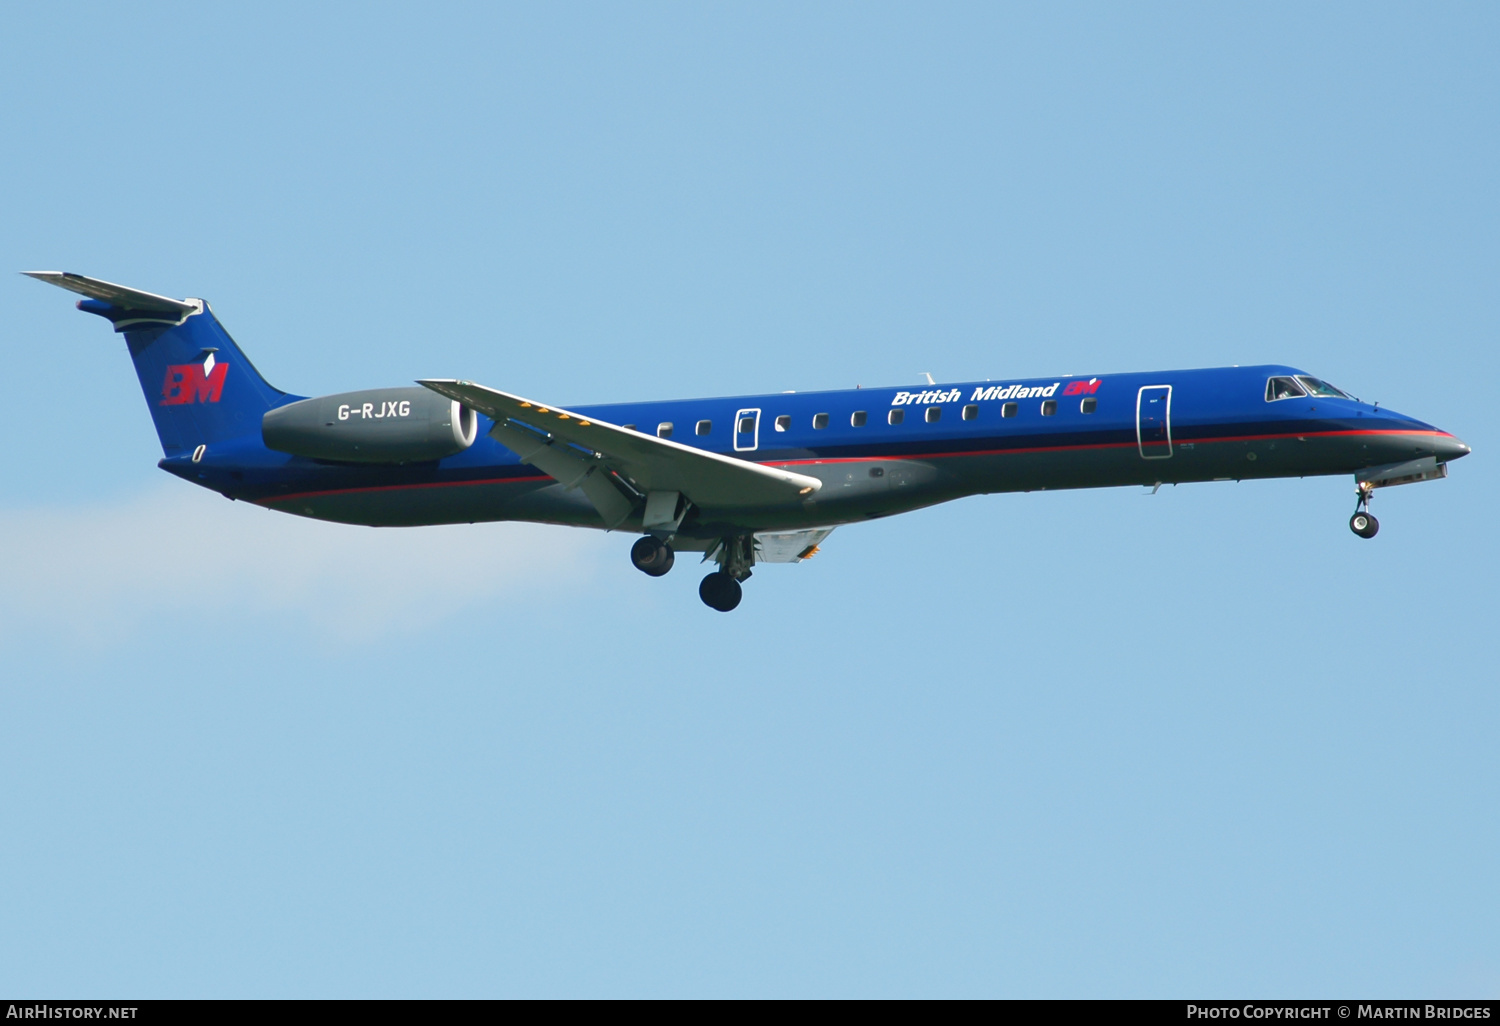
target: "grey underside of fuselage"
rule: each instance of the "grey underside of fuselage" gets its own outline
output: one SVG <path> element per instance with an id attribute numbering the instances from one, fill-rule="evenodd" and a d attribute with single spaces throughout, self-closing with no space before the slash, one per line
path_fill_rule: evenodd
<path id="1" fill-rule="evenodd" d="M 1367 445 L 1327 437 L 1174 444 L 1170 458 L 1145 459 L 1135 445 L 1065 451 L 1039 451 L 946 456 L 938 459 L 867 459 L 796 463 L 792 470 L 822 479 L 823 487 L 804 501 L 783 507 L 725 512 L 692 508 L 677 533 L 679 548 L 746 531 L 785 530 L 859 522 L 977 494 L 1345 474 L 1367 466 L 1408 458 L 1423 447 L 1421 438 L 1387 437 Z M 274 509 L 323 520 L 373 526 L 411 526 L 512 520 L 603 529 L 604 523 L 582 492 L 535 479 L 433 488 L 337 492 L 265 503 Z M 639 510 L 615 530 L 641 532 Z"/>

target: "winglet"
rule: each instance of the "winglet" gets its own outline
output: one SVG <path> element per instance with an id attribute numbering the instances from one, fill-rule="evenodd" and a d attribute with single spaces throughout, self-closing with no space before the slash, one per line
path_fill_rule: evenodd
<path id="1" fill-rule="evenodd" d="M 184 301 L 146 292 L 68 272 L 54 271 L 20 272 L 25 275 L 90 298 L 103 301 L 126 310 L 169 314 L 179 320 L 202 310 L 202 301 Z"/>

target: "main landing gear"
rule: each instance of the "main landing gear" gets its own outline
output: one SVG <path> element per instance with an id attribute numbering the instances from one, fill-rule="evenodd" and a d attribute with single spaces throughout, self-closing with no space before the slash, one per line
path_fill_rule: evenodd
<path id="1" fill-rule="evenodd" d="M 742 589 L 740 584 L 730 573 L 720 570 L 711 573 L 704 577 L 699 587 L 700 598 L 709 607 L 722 612 L 729 612 L 736 608 L 742 599 Z"/>
<path id="2" fill-rule="evenodd" d="M 1379 521 L 1367 510 L 1374 490 L 1361 484 L 1358 490 L 1358 501 L 1356 511 L 1350 520 L 1350 529 L 1358 536 L 1365 539 L 1373 538 L 1379 530 Z"/>
<path id="3" fill-rule="evenodd" d="M 653 577 L 660 577 L 670 571 L 675 561 L 673 549 L 663 541 L 653 536 L 646 536 L 639 539 L 631 548 L 631 561 L 636 568 Z"/>
<path id="4" fill-rule="evenodd" d="M 718 563 L 719 568 L 705 577 L 699 585 L 699 597 L 710 608 L 723 612 L 733 611 L 742 600 L 742 582 L 751 576 L 755 544 L 752 535 L 739 535 L 722 539 L 705 557 Z M 661 539 L 648 535 L 637 540 L 631 548 L 631 561 L 636 568 L 653 577 L 663 576 L 673 567 L 675 556 L 672 547 Z"/>
<path id="5" fill-rule="evenodd" d="M 707 575 L 700 584 L 699 591 L 701 600 L 711 608 L 721 612 L 730 612 L 738 606 L 742 598 L 741 582 L 749 578 L 754 560 L 754 539 L 750 534 L 723 538 L 707 555 L 719 564 L 719 569 Z"/>

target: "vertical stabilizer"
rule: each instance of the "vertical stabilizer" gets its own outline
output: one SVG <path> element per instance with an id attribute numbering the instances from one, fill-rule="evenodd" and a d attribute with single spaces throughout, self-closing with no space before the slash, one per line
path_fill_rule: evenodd
<path id="1" fill-rule="evenodd" d="M 176 300 L 65 272 L 25 272 L 31 276 L 88 297 L 76 303 L 79 309 L 108 319 L 124 336 L 165 454 L 172 457 L 194 450 L 197 446 L 249 435 L 259 437 L 263 414 L 285 401 L 286 394 L 266 383 L 201 299 Z"/>

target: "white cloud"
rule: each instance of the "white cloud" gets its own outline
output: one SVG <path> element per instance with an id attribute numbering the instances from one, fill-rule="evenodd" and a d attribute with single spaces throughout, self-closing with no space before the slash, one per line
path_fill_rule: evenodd
<path id="1" fill-rule="evenodd" d="M 546 593 L 584 585 L 609 543 L 601 532 L 511 523 L 387 529 L 331 524 L 268 511 L 249 504 L 228 502 L 216 494 L 173 482 L 125 503 L 91 506 L 0 510 L 0 641 L 42 634 L 87 643 L 105 643 L 155 618 L 177 614 L 259 613 L 291 617 L 333 640 L 353 640 L 424 627 L 479 603 L 524 589 Z"/>

